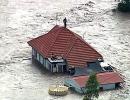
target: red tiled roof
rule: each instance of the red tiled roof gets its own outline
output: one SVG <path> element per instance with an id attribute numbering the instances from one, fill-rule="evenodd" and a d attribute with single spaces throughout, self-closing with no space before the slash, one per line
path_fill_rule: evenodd
<path id="1" fill-rule="evenodd" d="M 115 72 L 103 72 L 105 73 L 100 73 L 96 75 L 97 77 L 97 79 L 100 85 L 106 84 L 117 83 L 119 82 L 120 83 L 124 82 L 122 78 L 121 79 L 120 75 Z M 89 76 L 76 76 L 78 77 L 73 77 L 73 78 L 76 82 L 77 83 L 81 86 L 79 87 L 84 87 L 89 78 Z"/>
<path id="2" fill-rule="evenodd" d="M 89 62 L 96 60 L 100 58 L 102 59 L 102 56 L 93 48 L 88 44 L 78 35 L 68 29 L 64 27 L 61 27 L 57 25 L 46 34 L 38 37 L 28 42 L 29 45 L 35 49 L 42 55 L 47 58 L 52 56 L 52 52 L 54 55 L 61 56 L 66 59 L 69 66 L 80 67 L 78 66 L 82 67 L 86 66 L 86 63 Z"/>

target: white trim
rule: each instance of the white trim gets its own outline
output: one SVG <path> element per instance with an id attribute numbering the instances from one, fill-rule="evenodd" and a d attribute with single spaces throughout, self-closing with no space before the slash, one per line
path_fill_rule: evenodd
<path id="1" fill-rule="evenodd" d="M 38 62 L 40 60 L 39 57 L 40 55 L 37 51 L 37 58 Z"/>

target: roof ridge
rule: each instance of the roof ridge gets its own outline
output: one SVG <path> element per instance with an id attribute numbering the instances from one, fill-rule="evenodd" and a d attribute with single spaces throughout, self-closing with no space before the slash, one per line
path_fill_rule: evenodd
<path id="1" fill-rule="evenodd" d="M 51 50 L 53 48 L 51 48 L 55 43 L 58 36 L 61 30 L 62 31 L 63 30 L 62 27 L 58 29 L 57 32 L 56 37 L 54 41 L 50 46 L 49 51 L 48 49 L 47 55 Z M 53 34 L 54 34 L 54 33 L 53 32 Z"/>
<path id="2" fill-rule="evenodd" d="M 72 49 L 73 49 L 73 45 L 76 43 L 74 42 L 78 39 L 75 37 L 73 38 L 73 34 L 70 39 L 73 39 L 73 40 L 69 46 L 68 52 L 66 53 L 65 57 L 67 57 Z"/>

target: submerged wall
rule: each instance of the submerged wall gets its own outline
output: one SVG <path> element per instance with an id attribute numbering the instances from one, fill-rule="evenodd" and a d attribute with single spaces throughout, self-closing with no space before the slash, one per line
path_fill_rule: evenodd
<path id="1" fill-rule="evenodd" d="M 108 84 L 100 85 L 101 88 L 102 86 L 103 90 L 110 90 L 115 89 L 115 84 L 114 83 L 112 84 Z"/>
<path id="2" fill-rule="evenodd" d="M 52 63 L 46 58 L 34 49 L 32 47 L 32 57 L 36 60 L 42 65 L 44 66 L 42 67 L 44 67 L 48 70 L 52 72 L 64 72 L 65 71 L 66 73 L 67 69 L 66 67 L 67 67 L 65 62 L 57 62 L 59 63 L 55 62 L 57 63 Z"/>

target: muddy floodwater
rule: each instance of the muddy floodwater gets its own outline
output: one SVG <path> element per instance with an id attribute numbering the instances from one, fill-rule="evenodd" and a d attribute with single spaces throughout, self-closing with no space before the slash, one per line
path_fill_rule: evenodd
<path id="1" fill-rule="evenodd" d="M 48 89 L 49 85 L 58 83 L 63 85 L 63 80 L 70 76 L 58 74 L 52 74 L 42 69 L 37 65 L 33 64 L 31 60 L 31 47 L 28 46 L 27 42 L 31 39 L 46 33 L 48 31 L 56 24 L 63 25 L 62 20 L 66 15 L 68 20 L 67 27 L 81 36 L 99 52 L 103 55 L 105 62 L 106 62 L 117 68 L 117 69 L 123 76 L 124 82 L 125 80 L 125 85 L 123 89 L 110 91 L 101 92 L 98 100 L 130 100 L 130 13 L 111 12 L 116 7 L 117 3 L 115 0 L 0 0 L 0 100 L 82 100 L 83 96 L 70 91 L 67 96 L 60 97 L 54 96 L 50 96 L 48 93 Z"/>

